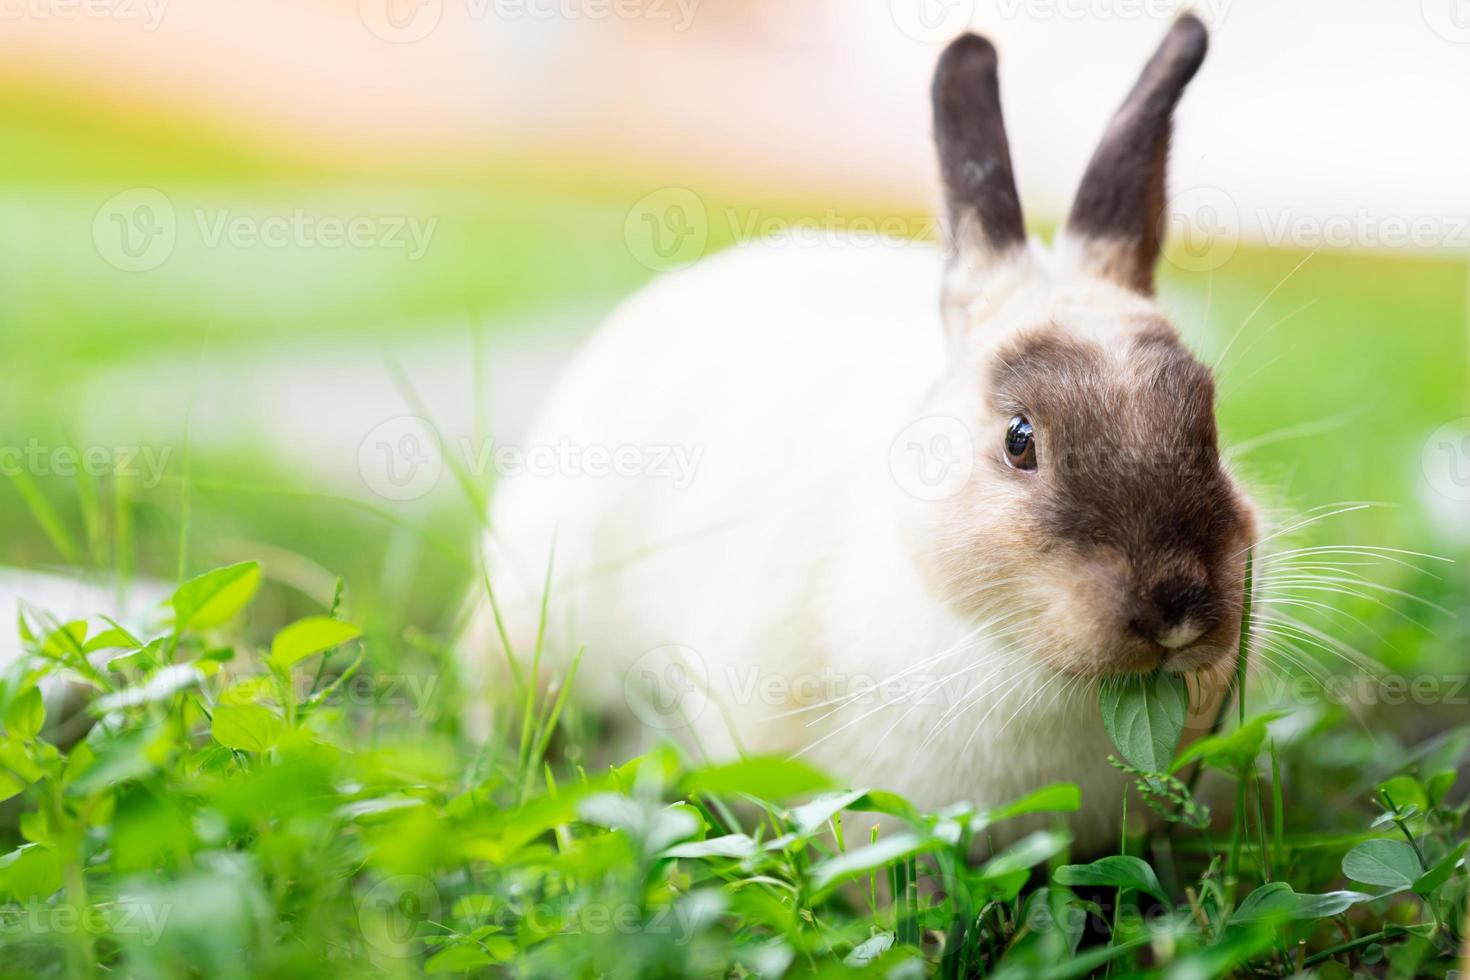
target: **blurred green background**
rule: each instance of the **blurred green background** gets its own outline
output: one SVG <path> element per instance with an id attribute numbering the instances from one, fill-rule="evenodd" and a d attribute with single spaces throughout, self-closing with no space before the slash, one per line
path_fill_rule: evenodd
<path id="1" fill-rule="evenodd" d="M 1 562 L 27 568 L 83 566 L 170 578 L 243 557 L 264 557 L 267 570 L 319 603 L 341 574 L 376 629 L 448 634 L 472 579 L 477 505 L 447 473 L 425 499 L 399 503 L 373 495 L 353 470 L 362 435 L 423 397 L 443 427 L 492 434 L 523 421 L 566 349 L 621 297 L 653 277 L 624 237 L 629 213 L 653 188 L 634 178 L 534 160 L 466 156 L 453 167 L 311 163 L 177 120 L 106 117 L 62 96 L 22 96 L 12 89 L 0 106 L 1 334 L 7 371 L 0 392 L 0 441 L 10 445 L 149 446 L 170 452 L 158 485 L 11 472 L 0 490 Z M 1244 448 L 1237 464 L 1284 525 L 1313 508 L 1358 500 L 1376 505 L 1317 522 L 1290 536 L 1290 544 L 1364 544 L 1466 559 L 1467 508 L 1436 491 L 1421 462 L 1427 438 L 1441 425 L 1468 414 L 1467 261 L 1442 255 L 1270 249 L 1241 244 L 1220 267 L 1200 273 L 1163 263 L 1161 301 L 1207 362 L 1219 360 L 1220 416 L 1227 444 Z M 1346 610 L 1333 634 L 1391 664 L 1459 664 L 1465 648 L 1465 568 L 1430 562 L 1439 578 L 1383 561 L 1371 570 L 1375 581 L 1440 604 L 1461 618 L 1388 596 L 1386 606 L 1329 596 Z M 209 244 L 196 218 L 295 212 L 406 217 L 434 230 L 420 258 L 403 249 Z M 113 195 L 136 188 L 160 188 L 179 217 L 173 249 L 157 267 L 127 272 L 108 263 L 93 232 Z M 837 203 L 846 215 L 891 215 L 880 201 L 759 201 L 716 186 L 695 191 L 712 216 L 731 210 L 783 221 L 818 219 Z M 494 407 L 505 391 L 484 391 L 498 371 L 514 380 L 512 422 Z M 730 222 L 710 220 L 706 253 L 730 245 Z M 307 465 L 326 439 L 339 454 L 330 467 Z"/>
<path id="2" fill-rule="evenodd" d="M 635 0 L 629 18 L 495 18 L 505 6 L 389 0 L 168 0 L 153 27 L 125 21 L 123 3 L 67 20 L 60 4 L 9 5 L 0 35 L 0 595 L 24 572 L 59 571 L 110 591 L 118 580 L 175 582 L 227 563 L 258 559 L 266 580 L 242 629 L 240 667 L 259 666 L 279 626 L 328 610 L 365 628 L 360 661 L 320 660 L 310 681 L 369 680 L 365 694 L 310 717 L 313 738 L 245 765 L 214 741 L 124 785 L 105 823 L 76 842 L 103 903 L 116 883 L 180 914 L 165 943 L 126 955 L 220 973 L 273 967 L 315 976 L 318 954 L 360 940 L 374 876 L 425 874 L 456 895 L 482 872 L 517 896 L 552 851 L 534 840 L 503 869 L 476 850 L 479 822 L 452 826 L 480 798 L 516 816 L 536 763 L 513 738 L 469 736 L 452 644 L 471 592 L 491 475 L 442 472 L 428 493 L 398 500 L 373 469 L 377 442 L 400 415 L 429 415 L 445 437 L 516 441 L 566 356 L 623 297 L 660 275 L 645 223 L 695 222 L 678 259 L 738 246 L 741 229 L 799 224 L 858 229 L 870 221 L 924 237 L 932 224 L 926 87 L 936 54 L 964 15 L 998 42 L 1020 191 L 1037 234 L 1048 238 L 1098 132 L 1174 12 L 1072 17 L 1050 5 L 935 4 L 933 23 L 900 2 L 710 0 L 683 26 L 659 19 L 664 0 Z M 1461 173 L 1470 137 L 1461 123 L 1470 38 L 1427 18 L 1433 4 L 1385 4 L 1344 17 L 1337 4 L 1215 3 L 1211 57 L 1182 106 L 1173 154 L 1176 187 L 1237 209 L 1241 222 L 1206 263 L 1179 244 L 1160 268 L 1160 304 L 1218 376 L 1222 438 L 1289 548 L 1325 546 L 1316 571 L 1339 564 L 1362 581 L 1262 587 L 1317 633 L 1267 636 L 1250 711 L 1284 698 L 1283 675 L 1358 674 L 1369 657 L 1395 675 L 1441 682 L 1427 698 L 1344 702 L 1305 694 L 1277 724 L 1297 891 L 1337 887 L 1339 853 L 1362 832 L 1371 788 L 1412 762 L 1426 774 L 1464 765 L 1470 643 L 1470 507 L 1455 478 L 1469 476 L 1470 396 L 1470 261 L 1453 216 L 1470 211 Z M 1443 238 L 1434 249 L 1311 246 L 1293 226 L 1366 213 L 1376 234 L 1388 219 L 1429 218 Z M 607 739 L 573 701 L 545 755 L 565 787 Z M 97 451 L 132 472 L 57 473 L 62 453 Z M 604 835 L 584 852 L 617 887 L 620 835 Z M 366 227 L 366 241 L 333 245 L 321 222 Z M 19 939 L 38 963 L 61 969 L 48 943 Z M 425 34 L 406 38 L 381 14 L 405 13 Z M 587 954 L 599 964 L 619 950 L 590 933 Z M 35 972 L 19 954 L 0 958 L 0 974 Z M 250 840 L 215 838 L 220 811 Z M 1282 247 L 1266 247 L 1260 224 L 1287 229 Z M 704 218 L 655 206 L 691 200 Z M 419 961 L 403 958 L 385 976 L 415 973 Z M 146 743 L 124 734 L 124 750 L 141 759 Z M 277 243 L 260 232 L 300 219 Z M 240 954 L 259 929 L 256 959 Z"/>

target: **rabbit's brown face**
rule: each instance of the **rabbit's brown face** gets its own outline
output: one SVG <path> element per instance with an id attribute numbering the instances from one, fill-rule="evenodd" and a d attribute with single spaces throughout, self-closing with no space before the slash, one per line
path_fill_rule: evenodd
<path id="1" fill-rule="evenodd" d="M 975 442 L 976 465 L 964 490 L 939 505 L 942 512 L 927 528 L 931 558 L 923 559 L 946 598 L 969 614 L 1003 622 L 1026 621 L 1016 640 L 1057 670 L 1094 675 L 1165 668 L 1180 671 L 1232 663 L 1241 611 L 1245 554 L 1256 533 L 1253 507 L 1222 466 L 1217 444 L 1213 379 L 1149 302 L 1099 282 L 1056 303 L 1056 287 L 1040 281 L 999 307 L 979 302 L 954 368 L 939 388 L 944 411 L 965 413 Z M 1048 304 L 1035 298 L 1044 290 L 1054 297 Z"/>
<path id="2" fill-rule="evenodd" d="M 1179 664 L 1189 666 L 1231 647 L 1239 614 L 1244 554 L 1252 523 L 1234 486 L 1221 468 L 1217 447 L 1213 383 L 1208 370 L 1186 351 L 1166 324 L 1144 324 L 1111 348 L 1048 327 L 1020 335 L 1000 354 L 991 383 L 993 407 L 1009 419 L 1001 478 L 1023 483 L 1035 540 L 1069 569 L 1066 583 L 1037 581 L 1034 586 L 1057 614 L 1047 628 L 1074 651 L 1067 666 L 1104 670 Z M 1016 458 L 1023 442 L 1027 456 Z"/>
<path id="3" fill-rule="evenodd" d="M 1053 259 L 1043 262 L 1028 248 L 1001 118 L 995 50 L 980 37 L 962 36 L 943 54 L 934 81 L 936 141 L 945 191 L 950 260 L 942 297 L 952 363 L 935 392 L 934 411 L 967 420 L 977 447 L 976 467 L 964 490 L 937 505 L 922 522 L 919 560 L 945 598 L 967 613 L 1004 622 L 1017 644 L 1060 670 L 1089 675 L 1226 666 L 1233 660 L 1241 611 L 1245 558 L 1256 532 L 1253 508 L 1222 466 L 1218 451 L 1212 374 L 1184 348 L 1152 300 L 1172 110 L 1206 54 L 1205 28 L 1188 14 L 1176 22 L 1107 130 L 1087 169 Z"/>

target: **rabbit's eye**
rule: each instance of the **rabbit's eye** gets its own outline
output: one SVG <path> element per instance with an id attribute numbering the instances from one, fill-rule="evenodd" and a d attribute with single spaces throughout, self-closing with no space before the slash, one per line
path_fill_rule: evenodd
<path id="1" fill-rule="evenodd" d="M 1007 463 L 1014 468 L 1021 470 L 1035 470 L 1037 465 L 1032 425 L 1028 419 L 1019 415 L 1012 418 L 1009 422 L 1004 442 L 1004 446 Z"/>

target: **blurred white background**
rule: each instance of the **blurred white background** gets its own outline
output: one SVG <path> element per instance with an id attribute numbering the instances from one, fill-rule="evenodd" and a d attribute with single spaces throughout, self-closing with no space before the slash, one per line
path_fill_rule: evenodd
<path id="1" fill-rule="evenodd" d="M 1059 221 L 1097 135 L 1180 4 L 1162 0 L 745 0 L 34 0 L 0 0 L 0 69 L 30 85 L 80 89 L 94 102 L 124 115 L 139 104 L 278 144 L 284 153 L 419 163 L 478 153 L 578 159 L 587 168 L 637 175 L 649 187 L 674 184 L 928 207 L 933 192 L 926 88 L 936 53 L 965 26 L 988 34 L 1001 49 L 1003 93 L 1023 199 L 1035 219 Z M 1470 214 L 1470 128 L 1465 125 L 1466 92 L 1470 92 L 1470 3 L 1465 0 L 1204 0 L 1192 6 L 1214 29 L 1212 54 L 1188 96 L 1174 150 L 1174 188 L 1224 187 L 1238 209 L 1242 236 L 1271 242 L 1288 218 L 1344 221 Z M 1350 244 L 1373 248 L 1372 234 L 1358 233 Z"/>

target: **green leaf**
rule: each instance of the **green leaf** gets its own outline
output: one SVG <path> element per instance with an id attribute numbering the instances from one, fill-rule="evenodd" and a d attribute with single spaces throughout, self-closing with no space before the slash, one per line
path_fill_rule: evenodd
<path id="1" fill-rule="evenodd" d="M 486 952 L 473 946 L 455 946 L 444 950 L 431 957 L 424 966 L 427 974 L 462 972 L 493 964 L 495 960 Z"/>
<path id="2" fill-rule="evenodd" d="M 23 744 L 13 739 L 0 741 L 0 802 L 17 795 L 24 790 L 27 785 L 41 778 L 42 772 L 29 757 Z"/>
<path id="3" fill-rule="evenodd" d="M 1412 847 L 1404 841 L 1385 839 L 1375 839 L 1361 842 L 1342 859 L 1342 873 L 1351 880 L 1367 884 L 1384 886 L 1399 891 L 1411 888 L 1425 871 Z"/>
<path id="4" fill-rule="evenodd" d="M 819 894 L 840 883 L 886 867 L 896 861 L 927 850 L 932 846 L 930 841 L 912 832 L 905 831 L 882 838 L 875 843 L 837 855 L 816 865 L 811 871 L 814 892 Z"/>
<path id="5" fill-rule="evenodd" d="M 843 960 L 844 965 L 850 967 L 866 967 L 894 945 L 896 936 L 892 931 L 884 931 L 875 934 L 855 947 Z"/>
<path id="6" fill-rule="evenodd" d="M 33 759 L 23 743 L 16 739 L 10 738 L 0 742 L 0 773 L 6 773 L 18 776 L 30 783 L 42 778 L 44 771 Z"/>
<path id="7" fill-rule="evenodd" d="M 50 819 L 43 810 L 28 810 L 20 815 L 19 828 L 22 835 L 28 841 L 49 846 L 54 844 L 50 828 Z"/>
<path id="8" fill-rule="evenodd" d="M 1081 805 L 1081 792 L 1074 783 L 1056 783 L 1043 787 L 1004 806 L 980 813 L 971 821 L 970 830 L 977 834 L 993 824 L 1024 815 L 1047 812 L 1077 812 Z"/>
<path id="9" fill-rule="evenodd" d="M 1458 774 L 1454 768 L 1437 772 L 1426 781 L 1425 788 L 1431 806 L 1438 807 L 1442 804 L 1457 778 Z"/>
<path id="10" fill-rule="evenodd" d="M 173 744 L 169 729 L 160 722 L 150 726 L 131 731 L 98 744 L 95 755 L 72 750 L 67 781 L 67 794 L 85 797 L 104 791 L 120 783 L 140 778 L 154 771 L 168 756 Z"/>
<path id="11" fill-rule="evenodd" d="M 203 675 L 191 664 L 172 664 L 156 670 L 144 683 L 120 689 L 98 698 L 91 706 L 94 713 L 101 715 L 110 711 L 168 700 L 181 691 L 198 686 L 203 681 Z"/>
<path id="12" fill-rule="evenodd" d="M 833 782 L 828 776 L 800 760 L 773 756 L 748 758 L 737 762 L 694 771 L 685 778 L 681 787 L 686 794 L 707 793 L 744 793 L 770 802 L 832 788 Z"/>
<path id="13" fill-rule="evenodd" d="M 258 674 L 244 679 L 223 690 L 218 697 L 218 704 L 234 706 L 256 703 L 273 695 L 275 691 L 275 680 L 270 674 Z"/>
<path id="14" fill-rule="evenodd" d="M 390 796 L 355 801 L 341 806 L 334 811 L 334 815 L 347 820 L 364 822 L 384 814 L 395 814 L 403 810 L 425 806 L 427 801 L 411 797 L 399 796 Z"/>
<path id="15" fill-rule="evenodd" d="M 119 627 L 114 627 L 105 630 L 88 640 L 84 646 L 84 652 L 89 653 L 109 649 L 136 649 L 144 645 L 128 631 Z"/>
<path id="16" fill-rule="evenodd" d="M 895 793 L 879 790 L 869 790 L 847 808 L 861 812 L 878 812 L 896 816 L 912 824 L 919 824 L 922 820 L 922 816 L 914 806 L 901 796 Z"/>
<path id="17" fill-rule="evenodd" d="M 1438 862 L 1414 883 L 1412 890 L 1423 898 L 1431 895 L 1450 878 L 1470 848 L 1470 841 L 1462 841 L 1458 846 Z"/>
<path id="18" fill-rule="evenodd" d="M 1029 835 L 1005 850 L 985 864 L 981 870 L 981 878 L 992 879 L 1029 869 L 1049 859 L 1064 850 L 1072 842 L 1069 834 L 1052 831 L 1040 831 Z"/>
<path id="19" fill-rule="evenodd" d="M 1404 810 L 1411 806 L 1420 811 L 1427 809 L 1429 802 L 1425 789 L 1417 780 L 1410 776 L 1400 775 L 1386 781 L 1378 786 L 1379 798 L 1391 798 L 1398 809 Z"/>
<path id="20" fill-rule="evenodd" d="M 177 630 L 213 628 L 230 619 L 250 602 L 259 586 L 261 575 L 258 563 L 250 561 L 215 569 L 188 581 L 179 587 L 169 601 L 175 613 L 175 622 Z"/>
<path id="21" fill-rule="evenodd" d="M 44 899 L 61 887 L 63 881 L 64 865 L 63 855 L 59 851 L 36 844 L 26 844 L 0 857 L 0 895 L 8 894 L 21 901 Z"/>
<path id="22" fill-rule="evenodd" d="M 1383 828 L 1396 826 L 1399 822 L 1409 820 L 1418 815 L 1421 807 L 1412 803 L 1383 813 L 1373 820 L 1371 827 L 1376 830 Z"/>
<path id="23" fill-rule="evenodd" d="M 1316 919 L 1330 917 L 1341 913 L 1352 905 L 1374 897 L 1363 893 L 1351 891 L 1337 891 L 1321 894 L 1297 894 L 1286 882 L 1275 882 L 1259 887 L 1245 898 L 1229 919 L 1232 925 L 1263 921 Z"/>
<path id="24" fill-rule="evenodd" d="M 277 716 L 262 706 L 255 704 L 219 705 L 215 707 L 210 731 L 217 742 L 231 748 L 255 752 L 264 752 L 273 747 L 284 733 L 284 724 Z"/>
<path id="25" fill-rule="evenodd" d="M 699 841 L 692 841 L 678 844 L 665 850 L 663 856 L 671 858 L 701 858 L 714 857 L 738 859 L 752 856 L 757 853 L 758 847 L 748 835 L 736 833 Z"/>
<path id="26" fill-rule="evenodd" d="M 37 737 L 43 727 L 45 719 L 45 707 L 43 697 L 39 688 L 32 686 L 17 697 L 10 705 L 5 714 L 4 725 L 7 732 L 17 738 L 28 741 Z"/>
<path id="27" fill-rule="evenodd" d="M 489 936 L 481 938 L 480 942 L 494 962 L 501 963 L 509 962 L 515 958 L 517 951 L 513 942 L 504 936 Z"/>
<path id="28" fill-rule="evenodd" d="M 641 840 L 649 853 L 659 852 L 678 841 L 686 840 L 700 833 L 703 825 L 695 809 L 686 805 L 666 806 L 616 793 L 598 793 L 583 799 L 577 806 L 578 816 L 585 821 L 612 829 L 624 831 Z"/>
<path id="29" fill-rule="evenodd" d="M 1128 675 L 1103 684 L 1100 690 L 1100 705 L 1105 727 L 1114 744 L 1127 761 L 1137 768 L 1152 772 L 1167 772 L 1183 731 L 1188 707 L 1188 693 L 1183 676 L 1162 671 L 1146 675 Z"/>
<path id="30" fill-rule="evenodd" d="M 1121 892 L 1132 890 L 1142 891 L 1168 904 L 1169 900 L 1150 865 L 1141 859 L 1133 856 L 1112 855 L 1085 865 L 1068 865 L 1058 868 L 1053 875 L 1053 882 L 1068 886 L 1099 886 L 1116 887 Z"/>
<path id="31" fill-rule="evenodd" d="M 1195 760 L 1201 760 L 1218 768 L 1233 770 L 1248 769 L 1260 751 L 1268 732 L 1268 724 L 1286 715 L 1284 711 L 1267 711 L 1253 717 L 1227 734 L 1210 736 L 1194 743 L 1177 757 L 1169 771 L 1176 773 Z"/>
<path id="32" fill-rule="evenodd" d="M 303 619 L 291 624 L 277 633 L 272 641 L 270 659 L 280 666 L 287 667 L 316 654 L 323 652 L 360 636 L 362 631 L 357 626 L 324 616 L 317 616 Z"/>
<path id="33" fill-rule="evenodd" d="M 87 628 L 87 620 L 75 620 L 62 625 L 46 634 L 41 643 L 41 652 L 43 656 L 68 662 L 73 661 L 81 656 L 86 638 Z"/>
<path id="34" fill-rule="evenodd" d="M 824 794 L 803 805 L 792 809 L 787 818 L 794 824 L 801 835 L 808 835 L 821 830 L 832 817 L 860 800 L 867 794 L 867 790 L 852 790 L 847 792 Z"/>

